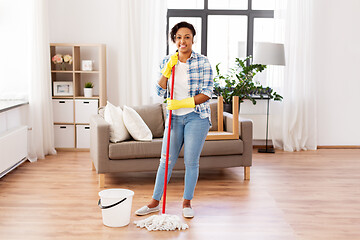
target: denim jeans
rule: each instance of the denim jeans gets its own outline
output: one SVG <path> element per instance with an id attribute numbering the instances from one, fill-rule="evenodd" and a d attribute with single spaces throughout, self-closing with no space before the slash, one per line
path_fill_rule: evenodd
<path id="1" fill-rule="evenodd" d="M 195 187 L 198 179 L 199 171 L 199 159 L 210 125 L 209 118 L 201 119 L 199 113 L 192 112 L 185 115 L 172 115 L 170 141 L 168 172 L 168 183 L 172 174 L 172 170 L 176 162 L 182 147 L 184 145 L 185 182 L 183 198 L 189 200 L 193 198 Z M 160 201 L 163 194 L 165 169 L 168 126 L 168 118 L 166 122 L 162 146 L 162 152 L 159 166 L 157 172 L 153 196 L 153 199 Z"/>

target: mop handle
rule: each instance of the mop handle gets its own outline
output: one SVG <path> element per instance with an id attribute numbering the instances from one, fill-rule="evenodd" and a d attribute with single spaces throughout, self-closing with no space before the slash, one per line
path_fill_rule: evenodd
<path id="1" fill-rule="evenodd" d="M 171 125 L 172 111 L 173 110 L 169 110 L 168 132 L 167 136 L 167 140 L 166 159 L 165 168 L 164 187 L 164 194 L 163 201 L 162 214 L 165 214 L 166 198 L 167 183 L 168 169 L 169 152 L 170 142 Z M 172 79 L 170 95 L 170 98 L 172 101 L 173 97 L 174 82 L 175 70 L 175 66 L 173 66 L 172 71 Z"/>

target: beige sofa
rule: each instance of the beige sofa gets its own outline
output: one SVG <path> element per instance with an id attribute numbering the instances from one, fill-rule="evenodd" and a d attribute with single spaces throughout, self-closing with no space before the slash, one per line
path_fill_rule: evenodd
<path id="1" fill-rule="evenodd" d="M 133 140 L 129 140 L 118 143 L 112 143 L 109 141 L 110 135 L 110 125 L 103 119 L 103 109 L 99 109 L 99 114 L 91 117 L 90 124 L 90 150 L 93 164 L 93 168 L 99 175 L 99 187 L 105 187 L 105 173 L 157 171 L 161 152 L 162 138 L 164 130 L 166 114 L 165 104 L 152 104 L 152 105 L 133 107 L 143 119 L 152 132 L 154 139 L 150 142 L 142 142 Z M 251 120 L 239 119 L 239 139 L 225 140 L 206 140 L 200 158 L 200 169 L 213 169 L 233 167 L 244 167 L 244 180 L 250 180 L 250 167 L 252 164 L 252 151 L 253 147 L 252 142 L 252 124 Z M 233 132 L 233 115 L 225 112 L 223 114 L 223 124 L 224 131 Z M 213 127 L 209 131 L 218 129 L 217 122 L 217 102 L 211 102 L 211 108 L 212 114 L 211 118 Z M 183 154 L 183 148 L 173 170 L 180 170 L 184 169 Z"/>

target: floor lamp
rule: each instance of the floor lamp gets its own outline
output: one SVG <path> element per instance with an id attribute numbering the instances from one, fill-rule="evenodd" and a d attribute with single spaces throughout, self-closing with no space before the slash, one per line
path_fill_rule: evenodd
<path id="1" fill-rule="evenodd" d="M 253 63 L 257 64 L 270 65 L 280 65 L 285 66 L 285 59 L 284 46 L 283 44 L 264 42 L 257 42 L 259 43 L 255 43 L 255 46 L 253 59 Z M 258 152 L 263 153 L 275 153 L 275 152 L 274 148 L 269 148 L 268 145 L 268 136 L 269 114 L 269 105 L 270 99 L 267 99 L 267 112 L 266 135 L 266 148 L 264 149 L 259 149 Z"/>

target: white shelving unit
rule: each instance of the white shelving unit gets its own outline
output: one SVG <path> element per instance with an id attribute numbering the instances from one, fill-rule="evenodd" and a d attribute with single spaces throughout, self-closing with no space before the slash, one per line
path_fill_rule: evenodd
<path id="1" fill-rule="evenodd" d="M 90 128 L 89 124 L 90 116 L 97 113 L 98 107 L 105 106 L 107 98 L 106 91 L 106 46 L 103 44 L 81 44 L 59 43 L 51 43 L 50 48 L 52 92 L 54 119 L 55 148 L 63 150 L 88 150 L 90 146 L 89 137 Z M 65 63 L 66 70 L 62 70 L 61 64 L 54 64 L 51 59 L 56 54 L 64 55 L 68 54 L 72 56 L 73 60 L 72 64 Z M 62 82 L 68 84 L 72 89 L 69 93 L 61 95 L 54 92 L 54 86 Z M 84 86 L 86 82 L 92 82 L 94 86 L 93 91 L 93 97 L 84 97 Z M 92 71 L 83 71 L 81 68 L 81 62 L 84 60 L 90 60 L 94 63 Z"/>

